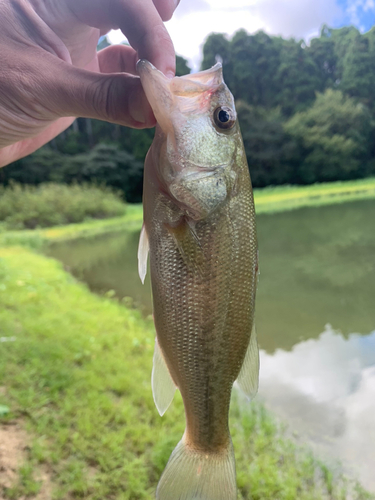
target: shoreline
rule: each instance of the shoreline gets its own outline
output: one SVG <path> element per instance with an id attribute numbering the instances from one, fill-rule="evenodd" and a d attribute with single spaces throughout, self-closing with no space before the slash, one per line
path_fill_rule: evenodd
<path id="1" fill-rule="evenodd" d="M 260 189 L 254 189 L 254 198 L 257 215 L 277 213 L 307 207 L 315 207 L 361 200 L 375 199 L 375 178 L 361 180 L 316 184 L 305 186 L 290 186 L 268 187 Z M 20 245 L 38 249 L 47 244 L 60 241 L 67 241 L 76 239 L 96 236 L 101 234 L 140 230 L 143 218 L 142 204 L 128 204 L 126 214 L 120 217 L 88 221 L 82 223 L 31 230 L 0 231 L 0 246 L 7 246 Z"/>

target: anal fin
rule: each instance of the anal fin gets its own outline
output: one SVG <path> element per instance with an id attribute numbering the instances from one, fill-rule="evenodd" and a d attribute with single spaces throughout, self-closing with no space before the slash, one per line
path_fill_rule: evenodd
<path id="1" fill-rule="evenodd" d="M 249 343 L 241 370 L 237 379 L 237 384 L 243 392 L 250 400 L 254 398 L 258 390 L 259 382 L 259 352 L 255 324 L 253 326 Z"/>
<path id="2" fill-rule="evenodd" d="M 176 388 L 169 371 L 159 346 L 157 338 L 155 338 L 155 347 L 153 360 L 152 379 L 152 388 L 154 401 L 160 415 L 162 416 L 168 408 L 173 399 Z"/>
<path id="3" fill-rule="evenodd" d="M 141 281 L 144 283 L 145 278 L 147 271 L 147 262 L 149 250 L 149 243 L 148 236 L 146 231 L 145 224 L 143 224 L 140 236 L 138 251 L 138 270 Z"/>

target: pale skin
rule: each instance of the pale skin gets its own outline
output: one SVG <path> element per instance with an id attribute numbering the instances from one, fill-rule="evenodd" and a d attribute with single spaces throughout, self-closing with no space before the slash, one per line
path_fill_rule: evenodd
<path id="1" fill-rule="evenodd" d="M 135 128 L 147 128 L 155 125 L 155 118 L 136 74 L 136 62 L 140 57 L 149 60 L 167 76 L 172 77 L 175 71 L 175 55 L 172 42 L 162 22 L 170 19 L 179 0 L 0 0 L 0 168 L 35 151 L 70 126 L 77 116 L 99 119 Z M 99 37 L 110 30 L 120 28 L 129 41 L 130 46 L 111 46 L 97 53 L 96 49 Z"/>

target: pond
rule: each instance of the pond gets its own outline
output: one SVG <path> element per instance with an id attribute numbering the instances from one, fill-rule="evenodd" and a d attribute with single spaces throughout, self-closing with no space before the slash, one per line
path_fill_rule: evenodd
<path id="1" fill-rule="evenodd" d="M 259 215 L 257 219 L 260 257 L 260 279 L 257 298 L 256 319 L 261 356 L 260 397 L 299 437 L 300 441 L 310 443 L 320 455 L 333 462 L 340 460 L 348 472 L 357 476 L 368 489 L 375 491 L 375 353 L 375 201 L 362 201 L 316 208 L 304 208 L 284 213 Z M 112 290 L 119 297 L 131 297 L 135 305 L 141 308 L 145 315 L 152 313 L 149 277 L 143 287 L 138 276 L 136 259 L 139 233 L 126 233 L 53 245 L 49 254 L 61 260 L 72 273 L 89 285 L 92 290 L 102 293 Z"/>

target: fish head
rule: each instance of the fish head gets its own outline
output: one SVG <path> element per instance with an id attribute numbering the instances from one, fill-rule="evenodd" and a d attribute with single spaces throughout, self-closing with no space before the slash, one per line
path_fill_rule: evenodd
<path id="1" fill-rule="evenodd" d="M 163 157 L 154 162 L 158 165 L 157 175 L 163 186 L 177 202 L 195 218 L 199 218 L 217 207 L 227 196 L 233 181 L 233 172 L 229 172 L 234 162 L 239 143 L 242 145 L 233 96 L 224 82 L 220 63 L 205 71 L 180 77 L 168 79 L 150 63 L 141 59 L 136 66 L 144 90 L 158 122 L 155 139 L 158 145 L 156 154 Z"/>

